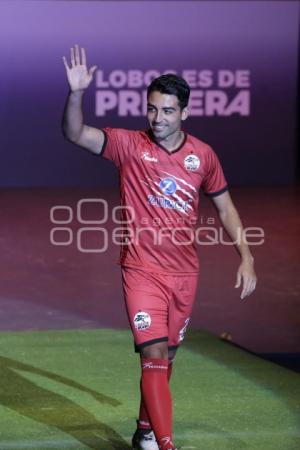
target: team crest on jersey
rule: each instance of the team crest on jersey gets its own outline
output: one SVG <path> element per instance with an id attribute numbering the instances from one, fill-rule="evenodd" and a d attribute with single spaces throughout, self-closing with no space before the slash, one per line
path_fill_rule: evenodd
<path id="1" fill-rule="evenodd" d="M 151 324 L 151 317 L 148 313 L 141 311 L 139 311 L 134 317 L 133 321 L 134 323 L 135 328 L 140 331 L 143 330 L 145 330 L 149 328 Z"/>
<path id="2" fill-rule="evenodd" d="M 196 155 L 192 154 L 189 154 L 184 160 L 184 165 L 186 170 L 191 171 L 195 171 L 199 168 L 200 164 L 200 160 Z"/>

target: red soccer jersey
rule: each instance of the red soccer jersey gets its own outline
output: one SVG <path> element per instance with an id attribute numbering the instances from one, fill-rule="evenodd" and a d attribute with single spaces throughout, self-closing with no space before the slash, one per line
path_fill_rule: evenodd
<path id="1" fill-rule="evenodd" d="M 198 272 L 199 266 L 194 235 L 198 214 L 199 192 L 200 186 L 207 195 L 215 196 L 227 191 L 227 184 L 219 161 L 216 155 L 208 145 L 193 136 L 186 134 L 182 145 L 176 150 L 171 153 L 154 141 L 149 131 L 135 131 L 113 128 L 104 128 L 105 138 L 104 148 L 101 155 L 115 163 L 120 172 L 120 183 L 121 203 L 124 207 L 122 220 L 126 223 L 123 244 L 121 250 L 120 261 L 121 265 L 164 273 L 189 273 Z"/>

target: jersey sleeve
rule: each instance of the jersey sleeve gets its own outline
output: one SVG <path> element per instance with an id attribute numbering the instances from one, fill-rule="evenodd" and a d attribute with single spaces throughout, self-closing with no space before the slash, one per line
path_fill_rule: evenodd
<path id="1" fill-rule="evenodd" d="M 131 132 L 128 130 L 116 128 L 102 128 L 105 138 L 103 148 L 101 154 L 106 159 L 110 160 L 119 168 L 122 164 L 128 153 L 130 148 L 131 138 Z"/>
<path id="2" fill-rule="evenodd" d="M 228 187 L 227 182 L 224 175 L 222 167 L 218 158 L 215 152 L 209 147 L 209 151 L 207 155 L 206 164 L 206 173 L 202 183 L 202 188 L 205 194 L 211 197 L 217 196 L 227 191 Z"/>

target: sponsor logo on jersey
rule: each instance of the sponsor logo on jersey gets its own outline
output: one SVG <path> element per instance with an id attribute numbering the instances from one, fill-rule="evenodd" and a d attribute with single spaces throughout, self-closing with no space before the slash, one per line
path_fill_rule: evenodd
<path id="1" fill-rule="evenodd" d="M 148 202 L 152 205 L 162 208 L 172 209 L 177 210 L 182 212 L 186 212 L 190 206 L 188 202 L 176 201 L 163 197 L 151 195 L 148 195 Z"/>
<path id="2" fill-rule="evenodd" d="M 199 168 L 200 164 L 200 160 L 196 155 L 192 154 L 189 154 L 184 160 L 184 165 L 186 170 L 191 171 L 195 171 Z"/>
<path id="3" fill-rule="evenodd" d="M 175 180 L 174 179 L 169 177 L 170 178 L 163 178 L 160 182 L 159 186 L 162 192 L 167 195 L 171 195 L 175 193 L 177 189 L 177 185 Z"/>
<path id="4" fill-rule="evenodd" d="M 173 174 L 160 170 L 161 175 L 154 178 L 148 177 L 145 179 L 140 179 L 140 182 L 148 187 L 151 192 L 147 197 L 149 204 L 161 208 L 173 209 L 186 215 L 193 212 L 193 201 L 198 190 L 191 184 L 184 179 L 178 177 Z"/>
<path id="5" fill-rule="evenodd" d="M 149 152 L 144 152 L 143 154 L 142 152 L 141 158 L 142 160 L 150 162 L 154 162 L 156 163 L 158 162 L 157 158 L 156 158 L 152 156 L 151 156 Z"/>
<path id="6" fill-rule="evenodd" d="M 140 311 L 134 316 L 134 318 L 133 320 L 135 328 L 140 331 L 143 330 L 145 330 L 149 328 L 151 324 L 151 317 L 148 313 Z"/>
<path id="7" fill-rule="evenodd" d="M 180 342 L 184 339 L 190 319 L 191 318 L 187 318 L 185 321 L 185 325 L 184 326 L 179 332 L 179 342 Z"/>

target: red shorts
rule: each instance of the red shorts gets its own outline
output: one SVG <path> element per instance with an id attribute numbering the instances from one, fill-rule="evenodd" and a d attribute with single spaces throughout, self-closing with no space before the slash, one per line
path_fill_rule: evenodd
<path id="1" fill-rule="evenodd" d="M 142 271 L 126 267 L 122 267 L 122 274 L 124 295 L 127 312 L 137 351 L 145 346 L 153 344 L 157 342 L 168 341 L 168 348 L 176 348 L 180 344 L 184 337 L 190 318 L 196 294 L 198 279 L 198 274 L 180 275 L 168 275 Z"/>

